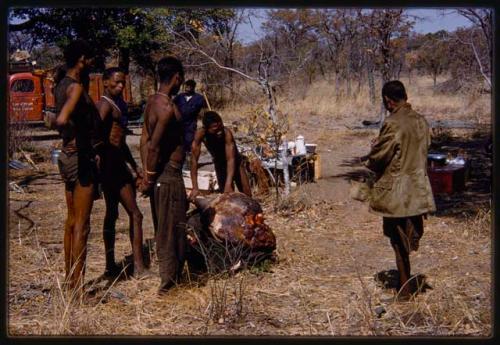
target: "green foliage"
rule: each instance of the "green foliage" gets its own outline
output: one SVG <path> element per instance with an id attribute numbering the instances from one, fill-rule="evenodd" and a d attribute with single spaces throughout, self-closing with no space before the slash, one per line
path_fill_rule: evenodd
<path id="1" fill-rule="evenodd" d="M 156 55 L 165 50 L 166 46 L 172 39 L 165 29 L 165 24 L 169 22 L 182 23 L 193 23 L 194 19 L 210 30 L 220 25 L 233 14 L 233 10 L 225 9 L 134 8 L 92 8 L 14 8 L 10 14 L 10 19 L 17 19 L 18 24 L 9 24 L 9 30 L 29 35 L 35 44 L 42 44 L 55 45 L 61 48 L 74 39 L 85 39 L 96 49 L 98 70 L 104 68 L 104 59 L 112 53 L 119 52 L 121 66 L 127 70 L 130 58 L 134 59 L 143 70 L 150 73 L 154 73 L 154 63 Z"/>
<path id="2" fill-rule="evenodd" d="M 262 261 L 261 261 L 250 267 L 250 273 L 259 275 L 258 274 L 266 272 L 272 272 L 273 262 L 271 259 L 266 259 Z"/>

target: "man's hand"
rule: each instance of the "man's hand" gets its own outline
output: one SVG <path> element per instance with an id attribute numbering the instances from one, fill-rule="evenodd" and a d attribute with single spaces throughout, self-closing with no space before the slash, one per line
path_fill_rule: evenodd
<path id="1" fill-rule="evenodd" d="M 99 173 L 101 170 L 101 159 L 99 155 L 95 155 L 95 159 L 94 157 L 96 164 L 96 166 Z"/>
<path id="2" fill-rule="evenodd" d="M 194 202 L 196 198 L 199 194 L 199 190 L 197 189 L 192 189 L 188 197 L 188 199 L 192 202 Z"/>
<path id="3" fill-rule="evenodd" d="M 135 175 L 136 175 L 136 180 L 142 180 L 144 179 L 144 175 L 143 171 L 140 167 L 136 166 L 134 167 L 133 167 Z"/>
<path id="4" fill-rule="evenodd" d="M 146 197 L 150 196 L 152 192 L 153 186 L 155 182 L 146 178 L 142 178 L 141 181 L 140 185 L 138 187 L 139 192 L 141 192 L 142 196 Z"/>

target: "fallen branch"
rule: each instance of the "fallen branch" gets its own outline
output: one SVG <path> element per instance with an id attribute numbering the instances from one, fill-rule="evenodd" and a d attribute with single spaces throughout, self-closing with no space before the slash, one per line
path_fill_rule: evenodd
<path id="1" fill-rule="evenodd" d="M 20 148 L 20 150 L 25 159 L 33 166 L 35 170 L 39 171 L 39 169 L 38 167 L 31 158 L 24 150 Z"/>

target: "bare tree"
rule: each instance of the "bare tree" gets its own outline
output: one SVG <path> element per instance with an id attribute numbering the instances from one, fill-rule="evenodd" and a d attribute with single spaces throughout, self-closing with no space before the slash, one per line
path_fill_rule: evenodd
<path id="1" fill-rule="evenodd" d="M 467 40 L 461 40 L 461 42 L 469 46 L 472 50 L 482 76 L 491 90 L 491 70 L 493 54 L 493 33 L 492 29 L 493 21 L 492 9 L 476 8 L 467 8 L 465 9 L 460 9 L 456 10 L 457 13 L 466 18 L 473 24 L 473 27 L 478 29 L 481 33 L 480 37 L 482 42 L 478 43 L 476 40 L 474 33 L 475 30 L 471 30 Z M 486 47 L 486 53 L 482 52 L 479 47 L 481 43 Z"/>
<path id="2" fill-rule="evenodd" d="M 370 60 L 369 67 L 373 61 L 380 71 L 382 84 L 390 80 L 395 77 L 397 69 L 395 66 L 398 62 L 396 57 L 398 52 L 402 47 L 395 44 L 395 42 L 407 39 L 408 32 L 414 24 L 406 14 L 404 9 L 376 9 L 371 11 L 359 10 L 359 18 L 364 25 L 364 36 L 368 41 L 369 52 L 368 57 L 376 59 L 374 61 Z M 381 103 L 379 124 L 381 124 L 385 117 L 385 108 Z M 372 78 L 371 73 L 371 68 L 369 68 L 369 79 Z"/>
<path id="3" fill-rule="evenodd" d="M 254 75 L 244 72 L 238 68 L 227 66 L 224 62 L 220 60 L 217 54 L 217 48 L 213 50 L 213 45 L 203 44 L 203 39 L 208 38 L 201 35 L 197 37 L 186 22 L 185 30 L 180 31 L 172 26 L 166 28 L 175 39 L 173 44 L 176 49 L 180 49 L 185 53 L 192 53 L 197 54 L 203 58 L 206 64 L 212 65 L 220 69 L 237 75 L 258 85 L 262 92 L 267 104 L 267 111 L 272 122 L 274 135 L 275 151 L 277 156 L 281 151 L 281 160 L 283 164 L 284 186 L 284 196 L 288 195 L 290 190 L 290 181 L 288 168 L 287 147 L 287 141 L 285 135 L 281 129 L 277 113 L 277 109 L 276 98 L 274 94 L 272 77 L 271 72 L 271 67 L 276 56 L 264 46 L 264 40 L 259 41 L 260 50 L 257 68 Z M 277 197 L 279 197 L 278 189 L 278 185 L 276 182 Z M 280 144 L 285 148 L 280 151 Z M 276 165 L 278 160 L 276 158 Z"/>

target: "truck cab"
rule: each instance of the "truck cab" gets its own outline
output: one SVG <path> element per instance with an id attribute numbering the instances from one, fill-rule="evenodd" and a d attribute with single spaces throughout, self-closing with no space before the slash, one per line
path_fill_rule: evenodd
<path id="1" fill-rule="evenodd" d="M 12 124 L 17 123 L 30 124 L 34 125 L 43 124 L 50 128 L 51 119 L 55 118 L 56 114 L 55 99 L 53 91 L 55 86 L 53 76 L 56 70 L 36 70 L 30 63 L 24 63 L 20 64 L 11 64 L 8 84 L 9 122 Z M 94 102 L 98 102 L 104 91 L 104 88 L 101 73 L 90 73 L 89 95 Z M 142 109 L 133 103 L 130 80 L 130 76 L 126 74 L 126 85 L 122 96 L 129 106 L 129 119 L 132 120 L 142 115 Z"/>
<path id="2" fill-rule="evenodd" d="M 45 112 L 55 109 L 54 97 L 52 91 L 53 80 L 46 78 L 45 72 L 36 71 L 30 72 L 25 72 L 15 73 L 9 76 L 8 86 L 9 88 L 9 120 L 12 123 L 27 122 L 38 122 L 43 123 Z"/>

